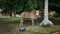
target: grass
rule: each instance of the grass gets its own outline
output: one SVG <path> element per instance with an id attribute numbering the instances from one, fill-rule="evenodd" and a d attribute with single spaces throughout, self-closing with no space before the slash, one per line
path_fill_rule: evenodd
<path id="1" fill-rule="evenodd" d="M 23 21 L 26 23 L 23 24 L 28 26 L 26 27 L 25 25 L 26 29 L 24 32 L 20 32 L 19 30 L 19 26 L 20 18 L 0 18 L 0 34 L 60 34 L 60 28 L 58 27 L 59 28 L 54 27 L 46 28 L 38 26 L 34 26 L 33 28 L 32 25 L 30 29 L 31 21 L 32 20 L 27 20 Z M 35 27 L 36 27 L 36 28 L 35 29 Z M 27 30 L 27 28 L 28 28 L 28 29 Z"/>
<path id="2" fill-rule="evenodd" d="M 15 28 L 17 25 L 18 23 L 19 25 L 20 18 L 0 18 L 0 34 L 4 33 L 11 32 L 11 29 Z"/>
<path id="3" fill-rule="evenodd" d="M 20 20 L 20 18 L 0 18 L 0 23 L 12 23 L 16 21 Z"/>

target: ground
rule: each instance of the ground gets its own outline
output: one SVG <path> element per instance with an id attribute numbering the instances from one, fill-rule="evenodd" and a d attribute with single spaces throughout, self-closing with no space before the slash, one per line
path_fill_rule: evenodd
<path id="1" fill-rule="evenodd" d="M 19 31 L 19 26 L 20 28 L 19 24 L 20 26 L 19 21 L 20 23 L 20 18 L 5 18 L 1 19 L 0 17 L 0 34 L 60 34 L 60 25 L 55 25 L 51 27 L 43 27 L 38 25 L 36 26 L 32 26 L 24 23 L 25 25 L 25 29 L 27 29 L 23 32 Z M 28 22 L 28 21 L 27 20 L 27 22 Z"/>

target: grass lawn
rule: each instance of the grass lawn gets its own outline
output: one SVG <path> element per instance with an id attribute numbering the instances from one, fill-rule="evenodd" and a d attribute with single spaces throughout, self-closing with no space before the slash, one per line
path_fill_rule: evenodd
<path id="1" fill-rule="evenodd" d="M 8 34 L 8 32 L 11 33 L 13 32 L 11 30 L 15 28 L 17 28 L 15 27 L 19 25 L 20 18 L 0 18 L 0 34 L 6 34 L 7 33 Z"/>
<path id="2" fill-rule="evenodd" d="M 24 27 L 26 27 L 26 30 L 24 32 L 20 32 L 19 30 L 19 26 L 20 18 L 0 18 L 0 34 L 60 34 L 60 27 L 59 26 L 55 27 L 51 27 L 45 28 L 40 26 L 36 26 L 32 27 L 33 26 L 27 26 L 32 24 L 30 22 L 32 21 L 25 21 L 27 22 L 23 24 L 25 24 L 28 25 Z"/>

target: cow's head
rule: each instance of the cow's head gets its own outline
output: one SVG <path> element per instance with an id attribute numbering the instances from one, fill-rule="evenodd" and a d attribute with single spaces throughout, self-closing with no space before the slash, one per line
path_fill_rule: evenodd
<path id="1" fill-rule="evenodd" d="M 36 14 L 37 18 L 40 18 L 41 17 L 40 13 L 42 12 L 40 10 L 36 10 Z"/>

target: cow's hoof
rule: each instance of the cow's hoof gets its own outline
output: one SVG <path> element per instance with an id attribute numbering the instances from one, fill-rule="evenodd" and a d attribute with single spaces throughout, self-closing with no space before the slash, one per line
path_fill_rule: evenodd
<path id="1" fill-rule="evenodd" d="M 25 27 L 23 26 L 22 25 L 19 29 L 19 31 L 23 32 L 24 30 L 25 32 Z"/>

